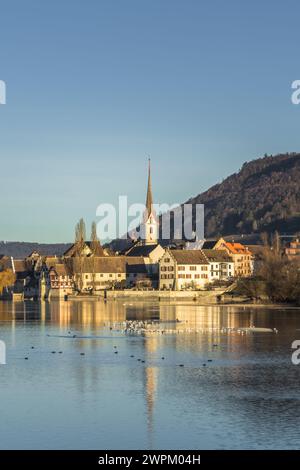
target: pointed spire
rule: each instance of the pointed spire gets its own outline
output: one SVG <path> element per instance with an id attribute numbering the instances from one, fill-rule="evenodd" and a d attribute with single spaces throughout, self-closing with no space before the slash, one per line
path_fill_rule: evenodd
<path id="1" fill-rule="evenodd" d="M 153 211 L 153 197 L 152 192 L 151 173 L 151 161 L 149 157 L 148 162 L 148 185 L 147 190 L 146 205 L 147 217 L 151 216 L 150 215 Z"/>

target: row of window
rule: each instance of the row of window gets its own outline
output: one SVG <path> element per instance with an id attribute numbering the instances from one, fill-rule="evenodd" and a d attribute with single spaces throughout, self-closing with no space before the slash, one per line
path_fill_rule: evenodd
<path id="1" fill-rule="evenodd" d="M 188 266 L 183 266 L 179 265 L 181 266 L 178 266 L 178 271 L 185 271 L 186 269 L 186 267 L 188 268 Z M 208 265 L 201 265 L 201 271 L 208 271 Z M 189 266 L 189 270 L 191 271 L 195 271 L 197 270 L 197 266 Z"/>
<path id="2" fill-rule="evenodd" d="M 220 275 L 225 276 L 227 276 L 227 272 L 222 271 L 214 272 L 213 271 L 210 273 L 212 277 L 215 276 L 215 277 L 219 277 Z M 232 274 L 230 270 L 228 273 L 228 276 L 232 276 Z"/>
<path id="3" fill-rule="evenodd" d="M 105 286 L 109 285 L 108 284 L 108 281 L 95 281 L 97 282 L 92 283 L 94 282 L 87 282 L 86 285 L 90 287 Z"/>
<path id="4" fill-rule="evenodd" d="M 195 274 L 194 277 L 194 279 L 208 279 L 208 275 L 206 274 Z M 190 274 L 179 274 L 178 277 L 180 279 L 192 279 L 192 275 Z"/>
<path id="5" fill-rule="evenodd" d="M 72 287 L 72 283 L 71 282 L 67 283 L 52 282 L 51 285 L 52 288 L 59 288 L 59 287 L 63 288 Z"/>
<path id="6" fill-rule="evenodd" d="M 52 274 L 50 276 L 51 281 L 52 280 L 58 281 L 59 279 L 64 280 L 70 280 L 73 279 L 69 276 L 64 276 L 66 275 L 61 276 L 57 276 Z"/>
<path id="7" fill-rule="evenodd" d="M 58 276 L 51 275 L 50 278 L 52 282 L 54 281 L 59 282 L 57 281 L 61 280 L 65 282 L 66 279 L 67 280 L 71 281 L 72 279 L 71 277 L 67 276 L 62 276 L 58 277 Z M 86 274 L 85 277 L 85 279 L 89 279 L 93 276 L 92 275 Z M 104 275 L 103 273 L 97 273 L 97 275 L 99 274 L 100 277 L 104 277 Z M 123 275 L 119 273 L 118 272 L 117 277 L 121 277 Z M 114 274 L 111 274 L 110 272 L 109 277 L 113 277 Z"/>
<path id="8" fill-rule="evenodd" d="M 55 280 L 58 281 L 58 279 L 64 279 L 62 280 L 68 279 L 66 280 L 71 279 L 73 278 L 70 276 L 56 276 L 55 274 L 51 274 L 50 277 L 51 280 Z"/>
<path id="9" fill-rule="evenodd" d="M 89 279 L 93 276 L 92 275 L 86 274 L 85 277 L 85 279 Z M 100 277 L 104 277 L 104 274 L 102 273 L 99 274 Z M 118 275 L 117 273 L 117 277 L 121 277 L 123 275 L 119 273 Z M 111 272 L 109 275 L 110 278 L 114 276 L 113 275 Z"/>

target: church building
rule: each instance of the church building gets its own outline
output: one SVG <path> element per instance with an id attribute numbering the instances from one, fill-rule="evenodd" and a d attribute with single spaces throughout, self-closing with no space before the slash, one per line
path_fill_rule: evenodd
<path id="1" fill-rule="evenodd" d="M 158 242 L 159 234 L 159 221 L 154 208 L 153 201 L 150 160 L 149 158 L 148 169 L 148 181 L 145 210 L 140 227 L 140 238 L 126 253 L 126 257 L 142 257 L 147 271 L 145 275 L 146 278 L 151 281 L 152 287 L 158 287 L 159 261 L 163 255 L 165 250 Z"/>

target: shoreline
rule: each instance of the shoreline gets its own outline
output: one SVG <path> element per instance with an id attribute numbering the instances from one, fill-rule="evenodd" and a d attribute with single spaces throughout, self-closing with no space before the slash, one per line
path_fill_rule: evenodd
<path id="1" fill-rule="evenodd" d="M 68 303 L 69 302 L 101 302 L 105 303 L 118 302 L 122 301 L 124 306 L 128 305 L 144 303 L 150 303 L 157 302 L 158 304 L 169 305 L 193 306 L 212 307 L 223 307 L 250 308 L 261 309 L 259 308 L 278 310 L 300 310 L 300 305 L 284 304 L 280 303 L 276 304 L 271 303 L 243 302 L 213 302 L 215 301 L 207 302 L 201 302 L 201 300 L 196 300 L 184 298 L 163 299 L 146 297 L 145 298 L 115 297 L 105 299 L 103 296 L 70 296 L 67 300 L 57 297 L 45 300 L 37 299 L 6 299 L 0 300 L 0 302 L 15 303 L 20 302 L 24 303 L 31 302 L 45 303 L 58 302 Z"/>

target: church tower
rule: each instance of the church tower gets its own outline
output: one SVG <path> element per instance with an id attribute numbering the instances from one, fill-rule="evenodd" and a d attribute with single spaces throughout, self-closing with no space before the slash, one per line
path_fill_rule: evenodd
<path id="1" fill-rule="evenodd" d="M 140 229 L 141 240 L 143 244 L 147 245 L 158 244 L 158 229 L 159 225 L 158 221 L 153 205 L 152 185 L 151 178 L 151 173 L 150 158 L 148 164 L 148 183 L 146 201 L 146 207 Z"/>

